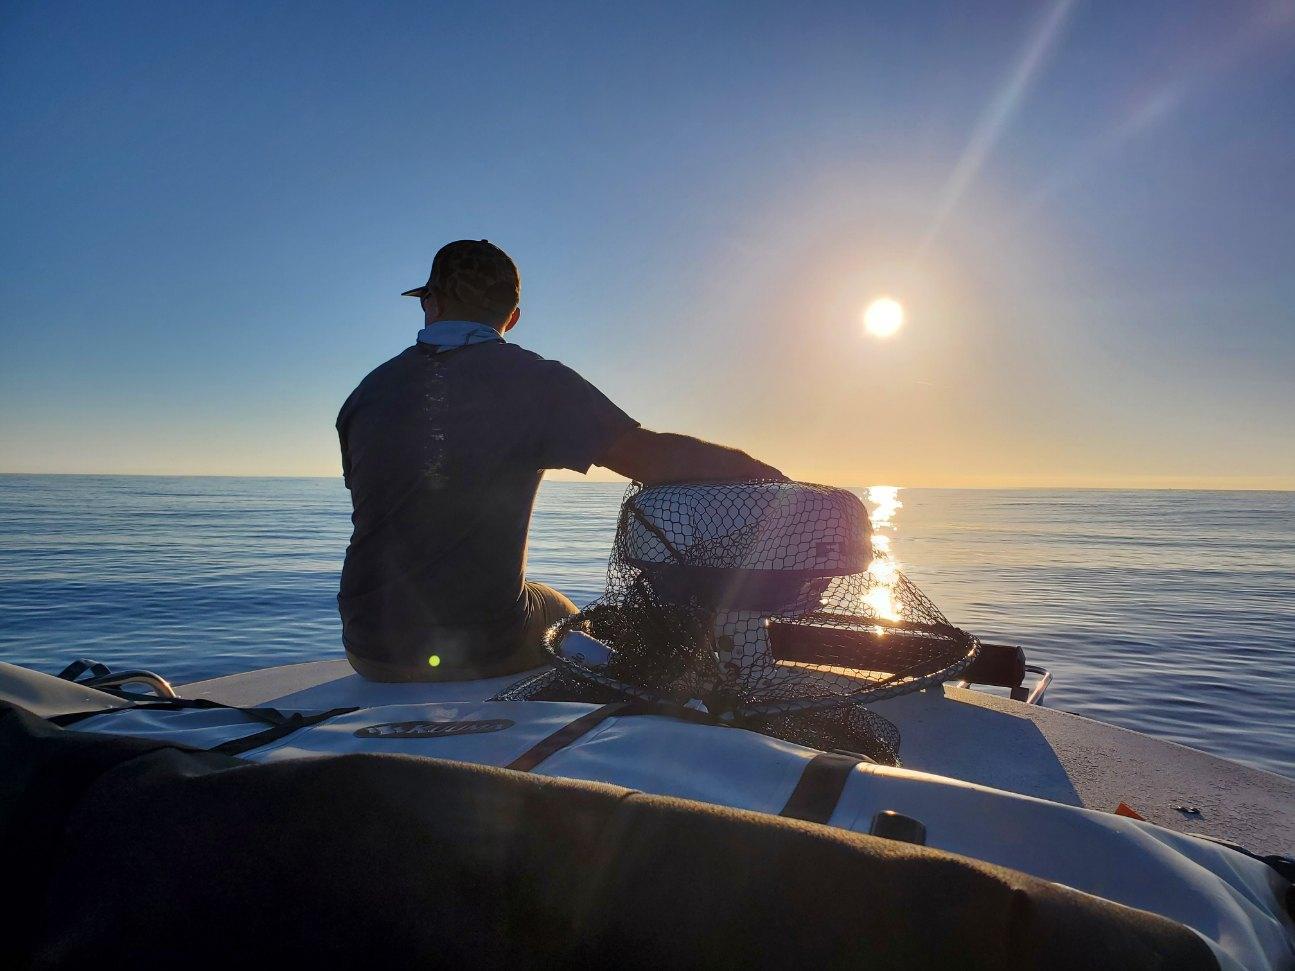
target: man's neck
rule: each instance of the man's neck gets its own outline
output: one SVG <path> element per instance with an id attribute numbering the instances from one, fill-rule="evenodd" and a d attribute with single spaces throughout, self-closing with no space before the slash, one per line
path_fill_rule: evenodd
<path id="1" fill-rule="evenodd" d="M 504 339 L 501 333 L 490 325 L 474 321 L 446 319 L 440 319 L 425 325 L 416 337 L 419 344 L 429 346 L 440 351 L 482 343 L 503 343 Z"/>
<path id="2" fill-rule="evenodd" d="M 439 316 L 433 319 L 425 317 L 424 327 L 429 327 L 439 323 L 445 323 L 460 324 L 464 323 L 477 324 L 490 328 L 498 333 L 502 333 L 502 324 L 485 321 L 476 320 L 466 316 Z"/>

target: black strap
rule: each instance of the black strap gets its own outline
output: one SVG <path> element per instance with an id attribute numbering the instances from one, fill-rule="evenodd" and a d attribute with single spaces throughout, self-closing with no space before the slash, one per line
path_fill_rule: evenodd
<path id="1" fill-rule="evenodd" d="M 66 680 L 75 682 L 82 674 L 89 671 L 93 677 L 103 677 L 111 674 L 110 668 L 100 662 L 88 659 L 77 659 L 62 670 L 56 677 Z"/>
<path id="2" fill-rule="evenodd" d="M 67 727 L 85 719 L 97 716 L 129 711 L 148 710 L 225 709 L 238 712 L 271 727 L 262 731 L 213 746 L 209 751 L 230 755 L 238 755 L 267 744 L 303 728 L 311 726 L 338 715 L 357 711 L 358 707 L 343 707 L 308 715 L 297 712 L 288 714 L 272 708 L 247 708 L 228 705 L 206 699 L 193 699 L 176 698 L 135 704 L 127 707 L 63 714 L 50 717 L 49 721 L 62 727 Z"/>
<path id="3" fill-rule="evenodd" d="M 805 768 L 795 788 L 779 816 L 811 822 L 827 824 L 834 812 L 847 780 L 855 767 L 866 760 L 858 757 L 837 753 L 821 753 L 813 758 Z"/>
<path id="4" fill-rule="evenodd" d="M 303 728 L 317 724 L 335 716 L 356 711 L 358 707 L 341 707 L 309 715 L 296 712 L 269 728 L 245 737 L 228 741 L 212 747 L 208 751 L 229 755 L 239 755 L 268 744 Z"/>
<path id="5" fill-rule="evenodd" d="M 655 702 L 639 700 L 627 700 L 608 704 L 591 711 L 547 736 L 505 767 L 518 771 L 529 772 L 552 755 L 584 736 L 608 718 L 638 715 L 658 715 L 701 724 L 718 724 L 718 720 L 708 713 L 668 702 Z"/>
<path id="6" fill-rule="evenodd" d="M 608 718 L 622 714 L 638 703 L 631 701 L 623 701 L 604 705 L 591 711 L 547 736 L 509 763 L 506 767 L 518 771 L 529 772 L 558 751 L 585 735 Z"/>
<path id="7" fill-rule="evenodd" d="M 128 706 L 62 714 L 49 717 L 47 720 L 62 727 L 66 727 L 88 718 L 115 713 L 140 710 L 226 709 L 238 711 L 256 720 L 272 725 L 282 724 L 289 716 L 272 708 L 246 708 L 227 705 L 206 699 L 173 698 L 153 701 L 135 703 Z"/>

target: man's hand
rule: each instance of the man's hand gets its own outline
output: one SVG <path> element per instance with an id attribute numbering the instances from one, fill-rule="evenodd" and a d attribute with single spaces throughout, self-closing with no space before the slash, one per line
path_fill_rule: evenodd
<path id="1" fill-rule="evenodd" d="M 714 444 L 684 435 L 656 432 L 637 427 L 618 438 L 597 463 L 646 486 L 683 481 L 711 481 L 765 479 L 787 481 L 787 477 L 777 469 L 753 458 L 740 450 Z"/>

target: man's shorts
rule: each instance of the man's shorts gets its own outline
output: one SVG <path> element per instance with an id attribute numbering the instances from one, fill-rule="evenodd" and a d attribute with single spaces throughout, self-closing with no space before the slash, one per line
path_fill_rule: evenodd
<path id="1" fill-rule="evenodd" d="M 470 668 L 461 667 L 449 668 L 424 665 L 408 667 L 366 659 L 346 651 L 347 658 L 353 669 L 365 679 L 380 682 L 433 682 L 475 680 L 522 672 L 549 662 L 542 641 L 545 630 L 554 623 L 578 612 L 576 605 L 562 593 L 544 584 L 526 580 L 523 593 L 527 600 L 527 619 L 519 636 L 516 649 L 505 657 L 487 664 Z"/>

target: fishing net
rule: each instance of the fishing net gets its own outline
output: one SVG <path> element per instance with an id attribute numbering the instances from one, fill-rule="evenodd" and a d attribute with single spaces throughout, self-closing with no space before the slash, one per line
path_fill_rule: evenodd
<path id="1" fill-rule="evenodd" d="M 883 557 L 874 559 L 867 511 L 855 494 L 831 487 L 783 482 L 630 487 L 621 508 L 603 596 L 578 614 L 550 628 L 545 639 L 555 670 L 508 689 L 506 698 L 607 701 L 628 697 L 691 706 L 728 723 L 821 748 L 847 748 L 891 764 L 897 763 L 898 731 L 863 705 L 952 678 L 973 661 L 979 648 L 976 638 L 950 624 L 937 607 Z"/>

